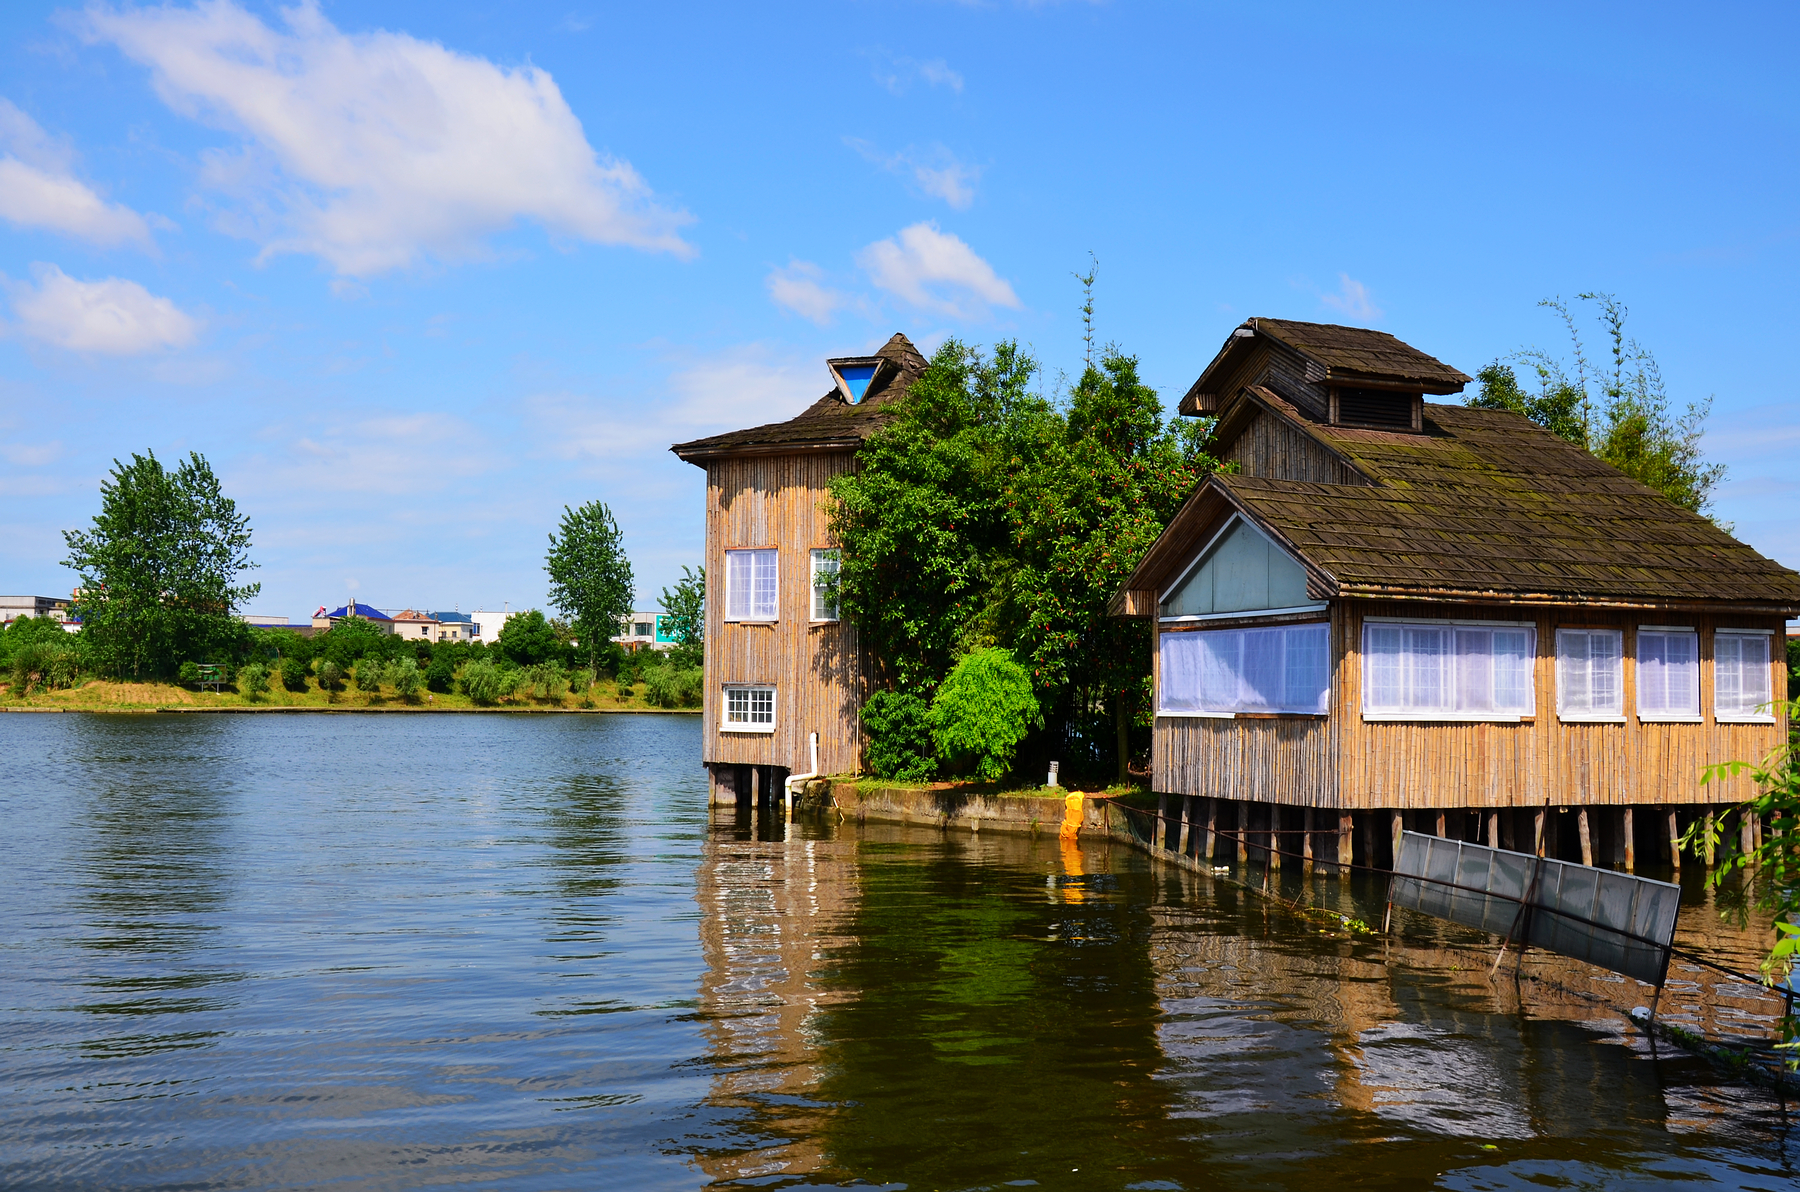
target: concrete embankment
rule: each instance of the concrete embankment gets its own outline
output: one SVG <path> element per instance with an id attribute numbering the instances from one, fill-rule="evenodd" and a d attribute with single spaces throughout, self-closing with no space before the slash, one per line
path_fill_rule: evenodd
<path id="1" fill-rule="evenodd" d="M 1065 794 L 1047 796 L 972 793 L 950 789 L 869 786 L 851 780 L 818 780 L 807 784 L 802 793 L 801 808 L 833 808 L 848 819 L 915 824 L 975 832 L 992 831 L 1057 835 L 1065 818 Z M 1091 796 L 1083 800 L 1081 831 L 1111 837 L 1132 838 L 1126 813 L 1109 801 Z"/>

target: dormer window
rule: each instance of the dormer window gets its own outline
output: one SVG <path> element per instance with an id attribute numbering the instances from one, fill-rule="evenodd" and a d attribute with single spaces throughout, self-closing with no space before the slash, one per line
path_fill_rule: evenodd
<path id="1" fill-rule="evenodd" d="M 1418 393 L 1390 390 L 1339 386 L 1332 389 L 1330 421 L 1334 424 L 1402 431 L 1416 431 L 1422 429 L 1422 397 Z"/>
<path id="2" fill-rule="evenodd" d="M 828 366 L 841 395 L 849 404 L 859 404 L 867 394 L 887 361 L 879 356 L 858 358 L 841 358 L 828 360 Z"/>

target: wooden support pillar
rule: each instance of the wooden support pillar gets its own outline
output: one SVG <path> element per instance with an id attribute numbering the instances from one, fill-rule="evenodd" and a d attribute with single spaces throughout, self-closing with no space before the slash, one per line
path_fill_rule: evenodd
<path id="1" fill-rule="evenodd" d="M 1486 815 L 1486 831 L 1488 848 L 1500 849 L 1500 813 L 1496 811 L 1488 811 Z"/>
<path id="2" fill-rule="evenodd" d="M 1678 874 L 1681 867 L 1681 860 L 1679 838 L 1678 814 L 1676 808 L 1670 806 L 1666 814 L 1666 822 L 1672 868 Z"/>
<path id="3" fill-rule="evenodd" d="M 1635 873 L 1636 858 L 1634 808 L 1627 805 L 1622 812 L 1622 824 L 1621 828 L 1623 849 L 1623 863 L 1627 873 Z"/>
<path id="4" fill-rule="evenodd" d="M 1184 855 L 1191 849 L 1194 806 L 1194 796 L 1177 796 L 1179 802 L 1174 834 L 1173 848 L 1179 854 Z"/>
<path id="5" fill-rule="evenodd" d="M 1282 843 L 1281 839 L 1280 808 L 1278 804 L 1265 804 L 1268 829 L 1266 835 L 1267 847 L 1267 865 L 1270 870 L 1280 870 L 1282 862 L 1281 851 Z"/>
<path id="6" fill-rule="evenodd" d="M 1578 809 L 1578 827 L 1582 859 L 1582 865 L 1592 868 L 1594 861 L 1594 853 L 1588 808 L 1584 806 Z"/>
<path id="7" fill-rule="evenodd" d="M 1753 828 L 1752 837 L 1753 853 L 1750 855 L 1754 864 L 1763 844 L 1763 827 L 1760 815 L 1753 812 L 1748 815 Z"/>
<path id="8" fill-rule="evenodd" d="M 1545 847 L 1548 813 L 1547 808 L 1541 807 L 1534 810 L 1533 819 L 1533 854 L 1540 858 L 1545 856 Z"/>
<path id="9" fill-rule="evenodd" d="M 1392 847 L 1392 864 L 1397 865 L 1402 847 L 1402 837 L 1404 830 L 1404 813 L 1398 809 L 1391 809 L 1390 814 L 1390 831 Z"/>
<path id="10" fill-rule="evenodd" d="M 750 769 L 750 788 L 752 805 L 760 808 L 763 794 L 762 788 L 762 767 L 753 765 Z"/>
<path id="11" fill-rule="evenodd" d="M 1741 810 L 1738 815 L 1739 823 L 1740 851 L 1746 858 L 1754 851 L 1754 831 L 1752 825 L 1752 814 Z"/>
<path id="12" fill-rule="evenodd" d="M 1347 868 L 1354 864 L 1354 814 L 1347 810 L 1340 810 L 1338 814 L 1338 864 Z"/>
<path id="13" fill-rule="evenodd" d="M 1165 793 L 1157 793 L 1157 812 L 1151 835 L 1151 844 L 1153 849 L 1160 849 L 1166 846 L 1168 826 L 1168 808 L 1170 796 Z"/>
<path id="14" fill-rule="evenodd" d="M 1713 807 L 1709 805 L 1705 810 L 1704 823 L 1705 839 L 1703 843 L 1703 853 L 1705 868 L 1710 871 L 1714 868 L 1716 860 L 1716 848 L 1714 838 L 1718 831 L 1718 825 Z"/>
<path id="15" fill-rule="evenodd" d="M 1314 817 L 1314 810 L 1310 807 L 1303 809 L 1302 847 L 1301 851 L 1305 865 L 1310 868 L 1314 860 L 1313 843 L 1313 836 L 1315 828 Z"/>
<path id="16" fill-rule="evenodd" d="M 1434 833 L 1437 837 L 1442 838 L 1446 837 L 1447 831 L 1446 812 L 1440 808 L 1435 815 L 1435 826 Z"/>
<path id="17" fill-rule="evenodd" d="M 1248 857 L 1249 821 L 1249 802 L 1244 800 L 1234 800 L 1234 822 L 1236 829 L 1236 857 L 1240 865 L 1247 863 Z"/>
<path id="18" fill-rule="evenodd" d="M 1218 798 L 1208 797 L 1206 801 L 1205 828 L 1202 859 L 1210 865 L 1215 855 Z"/>

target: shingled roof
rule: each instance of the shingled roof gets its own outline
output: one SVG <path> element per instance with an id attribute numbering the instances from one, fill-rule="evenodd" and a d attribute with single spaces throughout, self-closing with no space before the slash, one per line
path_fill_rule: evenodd
<path id="1" fill-rule="evenodd" d="M 1301 360 L 1307 382 L 1322 385 L 1389 388 L 1435 394 L 1457 393 L 1472 380 L 1469 376 L 1385 332 L 1362 328 L 1259 317 L 1248 319 L 1235 330 L 1180 401 L 1180 412 L 1189 416 L 1213 411 L 1219 402 L 1230 399 L 1227 382 L 1242 361 L 1258 350 L 1259 340 L 1276 342 Z"/>
<path id="2" fill-rule="evenodd" d="M 896 366 L 877 375 L 860 402 L 852 403 L 835 387 L 795 418 L 673 445 L 670 450 L 686 462 L 702 464 L 709 459 L 734 455 L 827 449 L 854 449 L 888 419 L 890 406 L 927 368 L 928 362 L 903 334 L 896 333 L 875 355 Z"/>
<path id="3" fill-rule="evenodd" d="M 1577 447 L 1512 413 L 1427 403 L 1425 434 L 1348 429 L 1312 423 L 1294 411 L 1291 417 L 1309 436 L 1337 454 L 1369 483 L 1325 484 L 1237 475 L 1213 475 L 1203 483 L 1142 560 L 1124 589 L 1159 591 L 1190 561 L 1205 529 L 1236 508 L 1306 564 L 1316 596 L 1671 607 L 1731 605 L 1752 613 L 1800 613 L 1800 577 Z M 1260 393 L 1261 403 L 1285 414 L 1274 394 Z"/>

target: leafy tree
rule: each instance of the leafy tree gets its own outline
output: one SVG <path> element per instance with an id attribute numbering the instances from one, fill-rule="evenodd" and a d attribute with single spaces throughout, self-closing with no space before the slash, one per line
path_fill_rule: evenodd
<path id="1" fill-rule="evenodd" d="M 693 707 L 701 705 L 704 686 L 703 669 L 692 665 L 680 665 L 672 661 L 645 671 L 645 698 L 653 706 L 666 708 Z"/>
<path id="2" fill-rule="evenodd" d="M 936 754 L 927 717 L 929 705 L 917 695 L 898 691 L 875 691 L 861 709 L 861 720 L 866 736 L 865 758 L 874 777 L 918 782 L 929 781 L 936 772 Z"/>
<path id="3" fill-rule="evenodd" d="M 508 618 L 499 635 L 495 644 L 504 659 L 516 666 L 534 666 L 560 657 L 565 649 L 541 611 L 534 609 Z"/>
<path id="4" fill-rule="evenodd" d="M 242 634 L 242 624 L 231 616 L 232 610 L 257 594 L 261 585 L 238 586 L 235 581 L 249 567 L 250 522 L 223 493 L 206 459 L 194 452 L 171 473 L 151 453 L 114 466 L 110 479 L 102 484 L 102 506 L 88 531 L 64 531 L 68 565 L 81 579 L 76 609 L 94 661 L 103 671 L 120 676 L 172 675 L 181 659 L 204 655 Z"/>
<path id="5" fill-rule="evenodd" d="M 284 688 L 292 692 L 304 692 L 307 687 L 308 668 L 306 662 L 294 656 L 288 656 L 281 660 L 279 671 L 281 681 Z"/>
<path id="6" fill-rule="evenodd" d="M 451 691 L 455 676 L 455 668 L 447 652 L 439 651 L 433 658 L 425 674 L 425 686 L 432 692 L 443 694 Z"/>
<path id="7" fill-rule="evenodd" d="M 366 655 L 357 662 L 354 669 L 354 681 L 358 690 L 374 694 L 379 694 L 384 680 L 387 667 L 385 662 L 373 655 Z"/>
<path id="8" fill-rule="evenodd" d="M 42 617 L 22 616 L 9 623 L 0 634 L 0 667 L 8 665 L 14 652 L 35 643 L 65 643 L 71 640 L 80 641 L 79 637 L 71 639 L 62 623 L 47 615 Z"/>
<path id="9" fill-rule="evenodd" d="M 392 637 L 374 622 L 362 617 L 350 616 L 338 621 L 325 633 L 313 639 L 315 656 L 330 659 L 341 672 L 350 670 L 358 660 L 371 655 L 381 659 L 386 641 Z"/>
<path id="10" fill-rule="evenodd" d="M 328 657 L 319 662 L 317 669 L 317 678 L 320 689 L 328 693 L 335 692 L 343 681 L 343 668 L 336 662 Z"/>
<path id="11" fill-rule="evenodd" d="M 420 671 L 416 659 L 412 657 L 404 657 L 389 665 L 388 678 L 397 693 L 404 701 L 411 702 L 416 700 L 418 692 L 424 681 L 424 677 Z"/>
<path id="12" fill-rule="evenodd" d="M 1018 745 L 1041 720 L 1030 677 L 1008 650 L 987 647 L 964 656 L 939 688 L 926 716 L 938 754 L 949 759 L 972 759 L 977 778 L 995 782 L 1006 775 Z"/>
<path id="13" fill-rule="evenodd" d="M 238 684 L 241 692 L 248 698 L 254 701 L 267 693 L 270 687 L 268 670 L 260 663 L 252 662 L 240 668 L 238 672 Z"/>
<path id="14" fill-rule="evenodd" d="M 615 636 L 620 621 L 632 611 L 634 586 L 631 566 L 623 551 L 621 533 L 609 508 L 603 502 L 591 501 L 575 511 L 566 506 L 559 533 L 550 535 L 550 546 L 545 565 L 550 577 L 549 596 L 552 605 L 570 617 L 587 652 L 590 668 L 598 667 L 603 644 Z M 518 619 L 513 617 L 502 631 L 501 639 Z"/>
<path id="15" fill-rule="evenodd" d="M 1532 395 L 1520 387 L 1511 367 L 1496 361 L 1477 375 L 1483 387 L 1468 403 L 1477 407 L 1509 409 L 1586 448 L 1598 458 L 1692 512 L 1705 514 L 1726 471 L 1724 465 L 1706 463 L 1700 444 L 1712 398 L 1690 403 L 1683 415 L 1675 415 L 1654 354 L 1624 331 L 1629 310 L 1611 294 L 1584 292 L 1577 299 L 1596 305 L 1611 362 L 1598 367 L 1590 360 L 1573 310 L 1558 298 L 1540 302 L 1560 315 L 1571 341 L 1569 364 L 1539 349 L 1523 349 L 1514 358 L 1530 366 L 1539 379 L 1539 391 Z"/>
<path id="16" fill-rule="evenodd" d="M 464 668 L 462 680 L 465 692 L 478 705 L 492 704 L 501 694 L 501 675 L 499 667 L 489 660 L 483 658 L 470 663 Z"/>
<path id="17" fill-rule="evenodd" d="M 684 565 L 682 577 L 672 589 L 666 586 L 662 589 L 659 603 L 665 618 L 665 632 L 676 644 L 670 653 L 678 665 L 684 667 L 700 667 L 704 662 L 705 600 L 705 568 L 690 568 Z"/>

